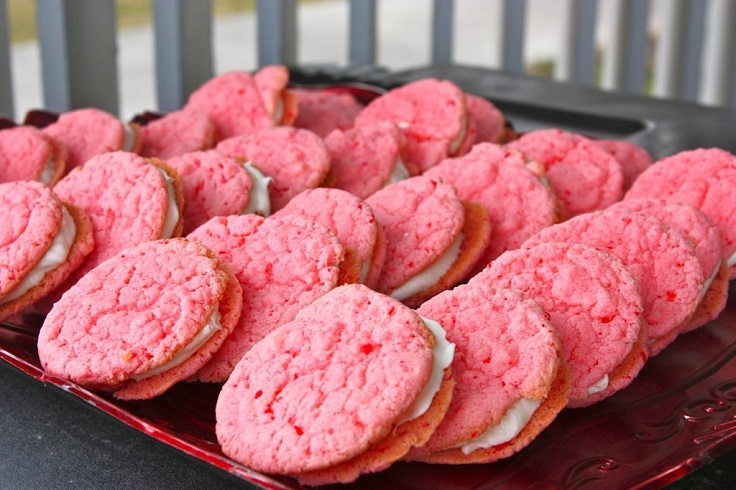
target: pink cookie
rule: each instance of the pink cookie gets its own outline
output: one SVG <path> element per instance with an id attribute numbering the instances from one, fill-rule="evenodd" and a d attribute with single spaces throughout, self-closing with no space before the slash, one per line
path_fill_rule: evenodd
<path id="1" fill-rule="evenodd" d="M 39 182 L 21 181 L 0 184 L 0 213 L 5 221 L 0 230 L 0 317 L 1 321 L 35 303 L 63 282 L 92 250 L 94 246 L 91 224 L 83 211 L 67 203 L 62 203 L 53 191 Z"/>
<path id="2" fill-rule="evenodd" d="M 319 188 L 304 191 L 291 200 L 287 205 L 274 215 L 274 217 L 293 215 L 314 221 L 327 227 L 334 233 L 345 248 L 347 256 L 356 261 L 359 277 L 354 278 L 351 282 L 361 282 L 369 287 L 374 288 L 380 274 L 385 257 L 385 243 L 379 226 L 370 207 L 361 199 L 345 191 L 338 189 Z"/>
<path id="3" fill-rule="evenodd" d="M 718 317 L 725 307 L 728 295 L 728 268 L 722 258 L 720 242 L 720 234 L 718 229 L 709 217 L 690 204 L 672 202 L 656 198 L 636 198 L 619 202 L 607 209 L 612 211 L 639 212 L 651 215 L 680 232 L 689 240 L 694 247 L 695 254 L 702 268 L 706 279 L 700 304 L 693 319 L 685 326 L 681 332 L 693 330 Z"/>
<path id="4" fill-rule="evenodd" d="M 516 289 L 537 302 L 544 308 L 562 340 L 562 348 L 571 376 L 570 407 L 586 406 L 605 398 L 630 384 L 644 364 L 647 358 L 644 329 L 642 322 L 642 300 L 636 279 L 618 259 L 604 251 L 582 245 L 566 243 L 544 243 L 539 245 L 507 252 L 494 261 L 482 272 L 471 279 L 469 285 L 483 283 L 487 286 Z"/>
<path id="5" fill-rule="evenodd" d="M 77 206 L 87 213 L 92 223 L 95 247 L 92 252 L 56 294 L 60 294 L 87 272 L 108 258 L 131 246 L 147 241 L 180 236 L 182 229 L 181 213 L 183 204 L 181 180 L 177 173 L 161 161 L 145 159 L 133 153 L 121 152 L 103 153 L 92 158 L 85 165 L 76 168 L 60 181 L 53 189 L 61 199 Z"/>
<path id="6" fill-rule="evenodd" d="M 349 285 L 335 289 L 299 312 L 294 320 L 276 329 L 246 354 L 222 389 L 216 405 L 216 434 L 224 453 L 236 461 L 257 471 L 291 475 L 308 485 L 353 481 L 362 473 L 380 471 L 404 455 L 412 446 L 426 441 L 446 411 L 452 384 L 442 365 L 436 366 L 437 348 L 449 347 L 432 333 L 416 313 L 398 302 L 360 285 Z"/>
<path id="7" fill-rule="evenodd" d="M 191 152 L 207 150 L 213 147 L 215 143 L 215 126 L 206 113 L 194 110 L 186 111 L 181 110 L 169 113 L 158 119 L 152 121 L 141 127 L 141 138 L 142 142 L 139 154 L 145 157 L 158 157 L 164 159 L 185 154 Z"/>
<path id="8" fill-rule="evenodd" d="M 552 189 L 562 202 L 568 215 L 572 216 L 604 208 L 621 199 L 623 190 L 623 177 L 621 165 L 614 157 L 590 140 L 580 135 L 555 129 L 546 129 L 529 132 L 508 144 L 509 148 L 522 151 L 528 159 L 539 162 L 545 167 L 547 176 Z"/>
<path id="9" fill-rule="evenodd" d="M 269 191 L 272 211 L 278 211 L 292 198 L 303 190 L 315 188 L 324 183 L 328 176 L 331 166 L 331 157 L 329 151 L 321 138 L 307 130 L 288 127 L 280 127 L 260 130 L 228 139 L 219 143 L 216 148 L 220 152 L 250 161 L 266 175 L 273 179 Z"/>
<path id="10" fill-rule="evenodd" d="M 289 77 L 289 72 L 287 67 L 283 65 L 270 65 L 262 67 L 259 71 L 254 74 L 254 79 L 264 105 L 267 111 L 273 115 L 274 122 L 278 125 L 292 125 L 298 115 L 298 100 L 287 88 Z"/>
<path id="11" fill-rule="evenodd" d="M 139 126 L 135 124 L 125 124 L 113 115 L 100 109 L 86 108 L 71 111 L 60 115 L 57 121 L 43 128 L 45 133 L 55 138 L 68 149 L 68 159 L 66 167 L 67 173 L 96 155 L 120 150 L 135 153 L 139 151 L 141 143 Z"/>
<path id="12" fill-rule="evenodd" d="M 724 259 L 729 267 L 731 280 L 736 278 L 736 195 L 733 190 L 736 186 L 736 156 L 724 150 L 712 148 L 686 151 L 660 160 L 640 175 L 626 195 L 626 199 L 641 197 L 660 197 L 671 201 L 688 203 L 696 207 L 708 215 L 718 227 L 721 234 L 721 246 Z"/>
<path id="13" fill-rule="evenodd" d="M 194 110 L 206 113 L 216 127 L 216 139 L 220 140 L 242 134 L 248 133 L 257 129 L 273 127 L 275 123 L 273 114 L 266 109 L 252 74 L 245 71 L 233 71 L 215 77 L 206 82 L 191 94 L 184 108 L 187 111 Z"/>
<path id="14" fill-rule="evenodd" d="M 445 160 L 435 167 L 427 171 L 425 175 L 450 184 L 457 190 L 460 199 L 477 203 L 484 207 L 490 218 L 492 227 L 490 243 L 479 262 L 480 269 L 507 250 L 519 248 L 524 241 L 536 232 L 559 221 L 561 214 L 560 205 L 555 196 L 540 177 L 528 168 L 522 154 L 494 144 L 481 143 L 475 145 L 469 154 L 459 157 Z"/>
<path id="15" fill-rule="evenodd" d="M 183 213 L 184 229 L 183 234 L 187 234 L 213 217 L 242 214 L 248 210 L 253 185 L 250 174 L 241 160 L 223 154 L 214 150 L 202 152 L 193 152 L 169 159 L 167 163 L 178 172 L 182 181 L 184 201 Z"/>
<path id="16" fill-rule="evenodd" d="M 652 357 L 672 342 L 679 332 L 693 316 L 699 303 L 705 280 L 704 273 L 692 247 L 683 236 L 654 217 L 641 214 L 600 211 L 582 215 L 545 229 L 530 238 L 523 246 L 529 247 L 542 243 L 556 242 L 579 243 L 600 248 L 619 258 L 638 280 L 644 305 L 644 318 L 647 328 L 647 346 Z"/>
<path id="17" fill-rule="evenodd" d="M 518 292 L 505 289 L 495 289 L 482 282 L 471 285 L 463 285 L 428 300 L 417 311 L 421 316 L 438 321 L 446 331 L 448 340 L 456 345 L 452 366 L 453 378 L 456 382 L 450 407 L 442 422 L 426 445 L 413 451 L 407 459 L 439 463 L 475 463 L 495 461 L 509 456 L 525 447 L 548 425 L 568 403 L 569 373 L 563 358 L 558 334 L 545 316 L 545 312 L 536 302 L 526 299 Z M 478 438 L 487 433 L 487 441 Z M 503 430 L 511 424 L 512 430 Z"/>
<path id="18" fill-rule="evenodd" d="M 243 312 L 234 331 L 211 361 L 197 373 L 196 379 L 208 382 L 225 382 L 242 356 L 271 331 L 281 324 L 292 320 L 299 310 L 339 284 L 344 251 L 334 234 L 321 225 L 291 216 L 265 219 L 256 215 L 245 215 L 213 218 L 190 234 L 188 238 L 209 247 L 225 261 L 231 264 L 243 290 Z"/>
<path id="19" fill-rule="evenodd" d="M 628 190 L 639 175 L 647 169 L 653 162 L 652 158 L 645 149 L 631 142 L 624 140 L 613 140 L 599 139 L 594 142 L 606 151 L 619 161 L 621 165 L 623 174 L 623 185 L 624 191 Z"/>
<path id="20" fill-rule="evenodd" d="M 505 138 L 506 128 L 506 121 L 502 112 L 490 101 L 482 97 L 466 93 L 467 110 L 470 116 L 474 120 L 477 133 L 475 143 L 503 143 Z"/>
<path id="21" fill-rule="evenodd" d="M 0 131 L 0 183 L 24 180 L 33 180 L 52 186 L 59 180 L 65 171 L 68 154 L 66 148 L 55 139 L 36 128 L 31 126 L 20 126 Z"/>
<path id="22" fill-rule="evenodd" d="M 340 93 L 329 90 L 305 89 L 290 89 L 298 101 L 299 113 L 294 123 L 295 127 L 310 130 L 324 139 L 334 130 L 346 131 L 352 127 L 355 119 L 363 107 L 351 94 L 344 92 Z"/>
<path id="23" fill-rule="evenodd" d="M 378 291 L 415 306 L 441 291 L 455 286 L 470 272 L 488 245 L 491 232 L 487 214 L 479 205 L 463 204 L 452 186 L 430 177 L 418 176 L 388 186 L 369 197 L 366 202 L 371 207 L 386 238 L 386 259 L 376 287 Z"/>
<path id="24" fill-rule="evenodd" d="M 325 142 L 332 157 L 332 172 L 335 179 L 334 187 L 345 190 L 364 199 L 387 185 L 409 177 L 416 169 L 406 168 L 406 158 L 404 154 L 404 138 L 396 126 L 390 122 L 383 122 L 372 126 L 360 127 L 343 131 L 335 130 L 326 137 Z"/>
<path id="25" fill-rule="evenodd" d="M 127 249 L 91 270 L 55 304 L 42 326 L 38 340 L 39 358 L 44 369 L 48 374 L 65 378 L 88 388 L 114 392 L 114 396 L 121 399 L 146 399 L 159 395 L 177 382 L 191 375 L 210 358 L 233 328 L 240 312 L 242 292 L 230 269 L 205 248 L 182 239 L 149 242 Z"/>
<path id="26" fill-rule="evenodd" d="M 408 158 L 422 172 L 439 163 L 442 159 L 459 154 L 460 147 L 468 147 L 467 139 L 469 119 L 467 113 L 465 96 L 461 89 L 452 82 L 426 78 L 394 89 L 370 102 L 356 118 L 354 126 L 359 127 L 371 125 L 387 120 L 395 123 L 406 137 Z"/>

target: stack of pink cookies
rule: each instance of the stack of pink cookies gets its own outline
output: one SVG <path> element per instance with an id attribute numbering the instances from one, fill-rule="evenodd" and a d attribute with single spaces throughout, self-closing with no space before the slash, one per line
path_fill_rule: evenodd
<path id="1" fill-rule="evenodd" d="M 678 337 L 718 317 L 725 307 L 730 279 L 736 277 L 736 156 L 717 148 L 691 150 L 653 162 L 644 149 L 628 141 L 599 140 L 553 127 L 516 135 L 496 106 L 446 80 L 422 79 L 383 93 L 365 105 L 344 90 L 290 88 L 286 67 L 270 66 L 253 73 L 231 71 L 198 87 L 181 110 L 128 125 L 92 110 L 67 113 L 42 130 L 24 126 L 0 131 L 0 206 L 12 224 L 0 233 L 0 319 L 35 311 L 47 314 L 39 336 L 39 356 L 46 372 L 124 400 L 156 397 L 178 382 L 222 383 L 216 410 L 218 439 L 225 454 L 254 471 L 292 476 L 305 486 L 349 482 L 401 460 L 441 464 L 487 463 L 506 458 L 528 446 L 565 409 L 588 406 L 627 388 L 645 364 Z M 94 120 L 106 128 L 97 138 L 73 133 L 75 117 L 84 129 Z"/>

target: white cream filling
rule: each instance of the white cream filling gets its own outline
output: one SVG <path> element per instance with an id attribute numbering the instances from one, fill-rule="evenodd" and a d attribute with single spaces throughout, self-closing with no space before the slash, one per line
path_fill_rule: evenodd
<path id="1" fill-rule="evenodd" d="M 732 266 L 736 265 L 736 253 L 735 253 L 729 257 L 727 261 L 727 265 L 730 267 L 734 267 Z"/>
<path id="2" fill-rule="evenodd" d="M 446 333 L 439 323 L 433 320 L 427 318 L 421 317 L 426 326 L 430 329 L 436 340 L 433 350 L 433 367 L 429 380 L 413 403 L 401 416 L 398 423 L 399 424 L 415 419 L 424 414 L 429 408 L 436 393 L 438 392 L 444 376 L 444 370 L 451 365 L 454 355 L 455 344 L 448 341 L 446 337 Z"/>
<path id="3" fill-rule="evenodd" d="M 248 204 L 242 214 L 255 213 L 267 218 L 271 214 L 271 209 L 269 193 L 269 187 L 273 179 L 264 175 L 259 169 L 252 165 L 252 162 L 246 162 L 244 165 L 250 176 L 252 183 L 252 187 L 250 191 Z"/>
<path id="4" fill-rule="evenodd" d="M 220 322 L 221 316 L 219 312 L 219 303 L 218 303 L 204 326 L 197 335 L 192 338 L 190 342 L 167 362 L 142 373 L 141 372 L 130 377 L 134 380 L 140 380 L 157 375 L 176 367 L 180 365 L 190 358 L 216 333 L 223 328 Z"/>
<path id="5" fill-rule="evenodd" d="M 278 100 L 273 116 L 273 121 L 274 119 L 275 124 L 279 125 L 282 123 L 284 110 L 284 99 L 283 94 Z"/>
<path id="6" fill-rule="evenodd" d="M 587 389 L 588 395 L 592 395 L 604 391 L 608 387 L 609 383 L 609 377 L 607 373 L 606 375 Z"/>
<path id="7" fill-rule="evenodd" d="M 134 130 L 127 124 L 123 124 L 124 128 L 124 137 L 123 144 L 121 150 L 123 151 L 130 152 L 134 149 L 136 141 L 136 134 Z"/>
<path id="8" fill-rule="evenodd" d="M 410 297 L 430 287 L 446 274 L 458 257 L 463 239 L 463 234 L 461 233 L 444 253 L 431 265 L 426 269 L 410 279 L 391 293 L 390 296 L 400 301 Z"/>
<path id="9" fill-rule="evenodd" d="M 510 441 L 519 434 L 528 423 L 533 414 L 540 405 L 542 401 L 522 398 L 517 401 L 504 415 L 498 424 L 488 429 L 477 437 L 466 442 L 459 446 L 462 452 L 467 455 L 478 449 L 486 449 Z"/>
<path id="10" fill-rule="evenodd" d="M 399 157 L 396 161 L 391 174 L 385 185 L 388 185 L 396 183 L 402 180 L 409 179 L 410 175 L 408 170 Z"/>
<path id="11" fill-rule="evenodd" d="M 360 275 L 359 279 L 361 284 L 364 284 L 370 270 L 371 266 L 371 260 L 367 260 L 363 262 L 361 266 Z"/>
<path id="12" fill-rule="evenodd" d="M 39 179 L 41 183 L 48 185 L 50 184 L 56 172 L 57 164 L 52 153 L 48 158 L 44 167 L 41 172 Z"/>
<path id="13" fill-rule="evenodd" d="M 174 179 L 169 176 L 163 169 L 156 167 L 164 177 L 167 187 L 168 201 L 166 219 L 163 227 L 161 239 L 172 238 L 176 226 L 179 220 L 179 212 L 175 196 L 175 190 L 173 185 Z"/>
<path id="14" fill-rule="evenodd" d="M 462 124 L 460 133 L 458 135 L 451 143 L 449 150 L 449 155 L 455 155 L 459 149 L 463 142 L 467 134 L 467 116 L 463 116 L 461 123 Z"/>
<path id="15" fill-rule="evenodd" d="M 75 239 L 77 230 L 73 217 L 69 213 L 66 208 L 62 206 L 62 219 L 59 231 L 53 239 L 49 248 L 41 259 L 36 265 L 18 285 L 7 295 L 0 299 L 0 304 L 4 304 L 18 298 L 40 283 L 50 271 L 54 270 L 66 261 L 70 249 Z"/>
<path id="16" fill-rule="evenodd" d="M 722 262 L 720 259 L 717 265 L 712 272 L 709 278 L 707 278 L 705 282 L 700 297 L 700 301 L 704 298 L 711 286 L 715 278 L 719 273 Z"/>

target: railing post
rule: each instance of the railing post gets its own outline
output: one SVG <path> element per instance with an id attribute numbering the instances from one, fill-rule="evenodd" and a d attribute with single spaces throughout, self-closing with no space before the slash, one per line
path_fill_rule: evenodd
<path id="1" fill-rule="evenodd" d="M 648 32 L 649 2 L 638 0 L 621 0 L 611 3 L 613 11 L 607 21 L 611 23 L 610 29 L 612 37 L 609 43 L 609 51 L 606 55 L 603 70 L 602 84 L 603 88 L 623 90 L 631 92 L 643 92 L 645 86 L 649 48 Z"/>
<path id="2" fill-rule="evenodd" d="M 83 107 L 96 107 L 118 115 L 119 107 L 116 41 L 116 18 L 114 0 L 36 0 L 42 69 L 44 104 L 50 110 L 61 112 Z"/>
<path id="3" fill-rule="evenodd" d="M 700 89 L 700 102 L 711 104 L 730 105 L 736 107 L 736 44 L 736 0 L 711 0 L 708 16 L 704 42 L 703 77 Z"/>
<path id="4" fill-rule="evenodd" d="M 171 111 L 180 108 L 193 90 L 212 77 L 213 71 L 212 38 L 212 12 L 210 0 L 153 0 L 156 65 L 156 89 L 158 110 Z"/>
<path id="5" fill-rule="evenodd" d="M 0 0 L 0 114 L 3 114 L 12 119 L 14 116 L 14 110 L 11 69 L 10 54 L 10 29 L 7 12 L 7 4 L 6 0 Z"/>
<path id="6" fill-rule="evenodd" d="M 297 56 L 297 47 L 296 43 L 297 33 L 296 11 L 297 5 L 296 0 L 258 0 L 257 4 L 258 54 L 258 67 L 273 64 L 295 64 Z"/>
<path id="7" fill-rule="evenodd" d="M 454 0 L 434 0 L 433 5 L 432 52 L 432 63 L 437 64 L 447 64 L 451 63 L 453 58 L 454 14 Z"/>
<path id="8" fill-rule="evenodd" d="M 595 33 L 597 10 L 597 0 L 567 0 L 562 3 L 562 14 L 561 37 L 562 44 L 561 55 L 555 66 L 555 76 L 556 80 L 571 81 L 579 84 L 591 86 L 594 84 L 596 54 Z"/>
<path id="9" fill-rule="evenodd" d="M 501 24 L 498 26 L 500 30 L 501 68 L 512 72 L 521 73 L 525 71 L 524 55 L 525 35 L 526 5 L 526 0 L 501 0 Z"/>
<path id="10" fill-rule="evenodd" d="M 349 55 L 348 59 L 351 64 L 366 64 L 370 65 L 375 64 L 376 58 L 376 4 L 375 0 L 350 0 L 349 13 Z"/>

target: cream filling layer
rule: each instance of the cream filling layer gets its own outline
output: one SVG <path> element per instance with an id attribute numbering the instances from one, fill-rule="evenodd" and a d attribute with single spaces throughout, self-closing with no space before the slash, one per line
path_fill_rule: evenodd
<path id="1" fill-rule="evenodd" d="M 449 150 L 449 155 L 455 155 L 457 151 L 458 151 L 464 140 L 467 135 L 467 116 L 463 116 L 461 122 L 461 130 L 454 140 L 451 142 Z"/>
<path id="2" fill-rule="evenodd" d="M 444 376 L 444 370 L 451 365 L 454 356 L 455 344 L 448 341 L 446 337 L 446 332 L 438 322 L 421 316 L 422 320 L 432 333 L 436 340 L 433 350 L 433 365 L 431 374 L 429 380 L 411 406 L 402 414 L 397 425 L 417 418 L 425 413 L 429 408 L 435 395 L 438 392 Z"/>
<path id="3" fill-rule="evenodd" d="M 133 375 L 131 378 L 136 381 L 157 375 L 176 367 L 180 365 L 193 356 L 212 336 L 223 328 L 220 322 L 221 316 L 219 312 L 219 303 L 217 303 L 212 314 L 210 316 L 202 329 L 191 340 L 185 347 L 176 354 L 167 362 L 144 372 Z"/>
<path id="4" fill-rule="evenodd" d="M 164 239 L 172 238 L 176 226 L 179 220 L 179 212 L 175 196 L 175 190 L 173 186 L 174 179 L 169 176 L 163 169 L 156 167 L 163 176 L 167 186 L 168 204 L 166 217 L 162 232 L 161 238 Z"/>
<path id="5" fill-rule="evenodd" d="M 273 179 L 271 177 L 267 177 L 257 168 L 250 162 L 246 162 L 244 165 L 251 178 L 252 186 L 250 191 L 248 204 L 242 214 L 255 213 L 267 218 L 271 212 L 269 192 L 270 185 Z"/>
<path id="6" fill-rule="evenodd" d="M 608 387 L 609 383 L 609 377 L 607 373 L 606 375 L 587 389 L 588 395 L 592 395 L 604 391 Z"/>
<path id="7" fill-rule="evenodd" d="M 283 120 L 284 108 L 284 99 L 283 95 L 279 97 L 273 116 L 274 124 L 278 125 L 282 124 Z"/>
<path id="8" fill-rule="evenodd" d="M 537 400 L 521 398 L 506 412 L 499 423 L 483 432 L 482 434 L 458 446 L 465 455 L 469 454 L 476 450 L 489 448 L 510 441 L 519 434 L 528 423 L 533 414 L 540 405 L 541 401 Z"/>
<path id="9" fill-rule="evenodd" d="M 136 134 L 134 130 L 127 124 L 123 124 L 124 130 L 124 135 L 123 144 L 121 150 L 123 151 L 130 152 L 134 149 L 136 141 Z"/>
<path id="10" fill-rule="evenodd" d="M 700 298 L 701 302 L 705 296 L 710 288 L 715 278 L 718 274 L 720 270 L 722 262 L 722 258 L 716 266 L 710 276 L 706 279 Z"/>
<path id="11" fill-rule="evenodd" d="M 41 172 L 39 179 L 41 183 L 48 185 L 50 184 L 56 172 L 57 165 L 52 153 L 48 158 L 44 167 Z"/>
<path id="12" fill-rule="evenodd" d="M 410 176 L 409 172 L 403 162 L 399 157 L 396 161 L 391 174 L 385 185 L 390 185 L 409 178 Z"/>
<path id="13" fill-rule="evenodd" d="M 729 257 L 727 261 L 727 265 L 730 267 L 734 267 L 732 266 L 736 265 L 736 253 L 735 253 Z"/>
<path id="14" fill-rule="evenodd" d="M 431 265 L 423 271 L 413 277 L 389 294 L 390 296 L 400 301 L 410 297 L 428 288 L 434 284 L 447 273 L 459 256 L 460 250 L 464 235 L 461 232 L 458 236 L 443 254 Z"/>
<path id="15" fill-rule="evenodd" d="M 0 304 L 4 304 L 18 298 L 37 285 L 44 279 L 47 274 L 61 265 L 66 261 L 68 255 L 77 233 L 76 226 L 73 218 L 64 206 L 62 206 L 62 216 L 61 225 L 58 233 L 54 237 L 50 246 L 42 258 L 36 265 L 16 287 L 7 295 L 0 299 Z"/>

